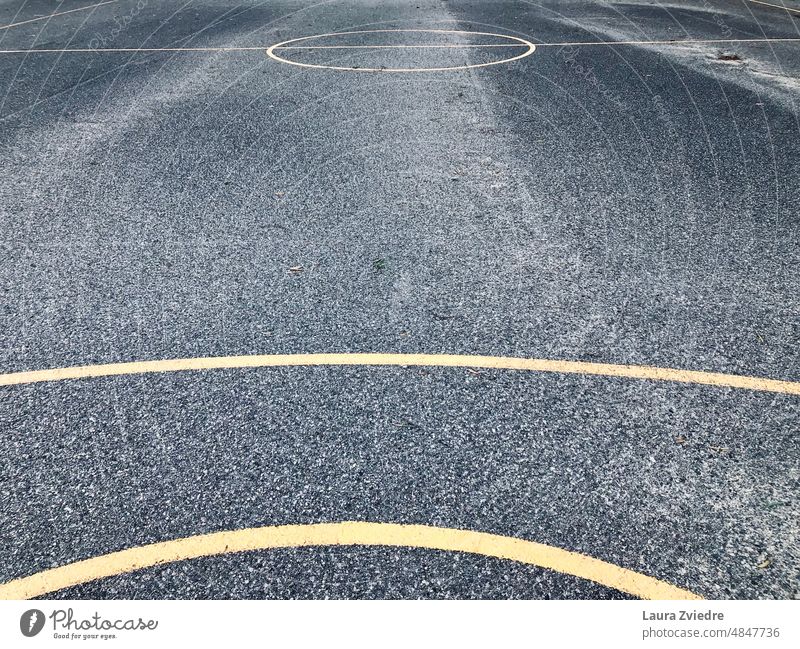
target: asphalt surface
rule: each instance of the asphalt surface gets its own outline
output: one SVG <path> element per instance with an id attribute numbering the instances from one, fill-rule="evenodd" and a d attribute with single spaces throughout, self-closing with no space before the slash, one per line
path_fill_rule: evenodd
<path id="1" fill-rule="evenodd" d="M 679 0 L 668 2 L 352 0 L 348 2 L 123 0 L 0 30 L 0 368 L 3 373 L 98 363 L 225 355 L 371 351 L 503 355 L 670 367 L 800 381 L 800 41 L 663 44 L 667 40 L 800 39 L 800 14 L 738 0 Z M 127 547 L 208 532 L 266 525 L 354 520 L 417 523 L 506 534 L 578 551 L 714 598 L 794 598 L 800 596 L 800 447 L 797 396 L 629 379 L 465 369 L 294 367 L 126 376 L 0 387 L 0 582 Z M 507 561 L 432 550 L 377 548 L 301 548 L 197 559 L 84 584 L 53 595 L 73 598 L 426 597 L 617 598 L 624 594 L 574 577 Z M 448 67 L 493 62 L 510 55 L 470 32 L 510 35 L 538 44 L 532 55 L 508 63 L 446 71 L 395 73 L 307 68 L 274 61 L 264 51 L 278 42 L 320 34 L 383 29 L 460 31 L 440 37 L 448 48 L 282 50 L 295 62 L 344 67 Z M 0 0 L 0 26 L 92 4 Z M 429 43 L 427 32 L 328 37 L 318 44 Z M 122 48 L 209 48 L 202 51 L 96 51 Z"/>

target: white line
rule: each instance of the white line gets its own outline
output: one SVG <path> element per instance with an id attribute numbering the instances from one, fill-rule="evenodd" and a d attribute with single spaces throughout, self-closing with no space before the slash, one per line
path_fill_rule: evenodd
<path id="1" fill-rule="evenodd" d="M 67 53 L 126 53 L 141 52 L 145 53 L 160 52 L 217 52 L 266 51 L 271 47 L 262 45 L 246 47 L 175 47 L 153 48 L 96 48 L 32 49 L 0 50 L 0 55 L 5 54 Z M 677 46 L 696 44 L 735 43 L 800 43 L 800 38 L 763 38 L 759 39 L 707 39 L 636 41 L 612 41 L 541 43 L 537 43 L 535 47 L 600 46 L 655 45 Z M 515 45 L 479 45 L 476 47 L 518 47 Z M 280 46 L 273 49 L 294 49 L 288 46 Z M 467 45 L 460 45 L 456 47 L 467 47 Z"/>
<path id="2" fill-rule="evenodd" d="M 485 32 L 470 32 L 458 30 L 405 29 L 393 30 L 364 30 L 348 32 L 327 33 L 301 37 L 288 40 L 272 45 L 266 52 L 267 56 L 279 62 L 299 67 L 365 73 L 419 73 L 452 71 L 486 67 L 513 62 L 533 54 L 536 48 L 534 43 L 515 36 Z M 398 68 L 388 67 L 372 68 L 374 67 L 340 66 L 304 63 L 285 58 L 275 53 L 279 49 L 289 49 L 292 44 L 318 39 L 354 35 L 359 36 L 367 34 L 390 33 L 420 33 L 444 35 L 454 35 L 476 37 L 491 37 L 513 42 L 526 47 L 525 51 L 520 54 L 504 59 L 482 63 L 435 67 L 404 67 Z M 447 46 L 464 47 L 460 44 L 445 43 L 441 44 Z"/>
<path id="3" fill-rule="evenodd" d="M 143 47 L 75 48 L 11 50 L 0 50 L 0 54 L 81 54 L 125 52 L 258 52 L 270 49 L 269 45 L 256 45 L 251 47 Z M 800 43 L 800 38 L 711 38 L 705 39 L 671 40 L 665 41 L 570 41 L 562 43 L 536 43 L 536 47 L 594 47 L 602 45 L 613 47 L 617 45 L 691 45 L 717 43 Z M 314 49 L 358 47 L 524 47 L 520 44 L 472 45 L 366 45 L 362 46 L 352 45 L 342 45 L 290 46 L 282 45 L 271 48 L 284 50 L 295 49 Z"/>
<path id="4" fill-rule="evenodd" d="M 782 42 L 800 42 L 800 38 L 755 38 L 753 39 L 696 39 L 674 40 L 656 40 L 648 41 L 644 40 L 634 41 L 604 41 L 582 42 L 544 43 L 536 43 L 537 47 L 560 46 L 604 46 L 637 45 L 673 45 L 678 46 L 686 44 L 740 43 L 759 43 Z"/>
<path id="5" fill-rule="evenodd" d="M 157 52 L 215 52 L 258 51 L 265 51 L 268 46 L 254 46 L 252 47 L 175 47 L 153 48 L 76 48 L 52 49 L 0 50 L 0 54 L 20 54 L 43 53 L 125 53 L 142 52 L 146 53 Z"/>
<path id="6" fill-rule="evenodd" d="M 527 45 L 522 43 L 517 43 L 513 44 L 444 44 L 438 45 L 432 44 L 410 45 L 396 44 L 398 45 L 339 45 L 297 46 L 281 46 L 273 49 L 311 50 L 316 49 L 379 49 L 384 48 L 388 49 L 417 48 L 425 49 L 426 48 L 497 48 L 520 47 L 527 47 Z"/>
<path id="7" fill-rule="evenodd" d="M 782 9 L 786 11 L 800 14 L 800 9 L 791 8 L 786 6 L 773 4 L 765 2 L 761 0 L 749 0 L 750 2 L 771 7 Z"/>

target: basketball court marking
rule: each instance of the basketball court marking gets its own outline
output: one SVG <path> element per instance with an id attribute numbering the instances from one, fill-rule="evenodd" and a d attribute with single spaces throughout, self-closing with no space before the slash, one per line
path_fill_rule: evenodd
<path id="1" fill-rule="evenodd" d="M 336 70 L 341 71 L 402 73 L 419 72 L 434 72 L 460 70 L 487 67 L 515 61 L 531 55 L 537 47 L 529 41 L 515 36 L 485 32 L 477 32 L 456 30 L 410 29 L 384 29 L 341 32 L 308 36 L 287 40 L 269 47 L 266 52 L 269 57 L 281 63 L 307 68 Z M 504 43 L 504 47 L 525 47 L 525 51 L 513 56 L 489 62 L 448 66 L 426 67 L 377 67 L 339 66 L 306 63 L 288 59 L 275 52 L 279 50 L 301 49 L 298 43 L 307 43 L 301 47 L 305 50 L 326 49 L 335 49 L 329 46 L 308 45 L 308 41 L 319 39 L 346 36 L 358 36 L 376 34 L 399 34 L 451 35 L 500 38 L 514 43 Z M 430 44 L 383 44 L 378 46 L 368 44 L 346 45 L 347 49 L 357 50 L 392 49 L 419 49 L 428 48 L 435 49 L 450 48 L 457 49 L 465 46 L 457 43 L 432 43 Z M 494 44 L 472 44 L 472 48 L 491 48 Z"/>
<path id="2" fill-rule="evenodd" d="M 105 53 L 123 53 L 192 52 L 249 52 L 254 51 L 261 52 L 271 49 L 277 49 L 278 45 L 270 46 L 258 45 L 260 46 L 201 47 L 99 48 L 48 48 L 10 49 L 0 50 L 0 55 L 24 54 Z M 579 41 L 548 43 L 531 43 L 535 48 L 546 47 L 645 46 L 652 45 L 680 47 L 684 45 L 707 44 L 730 44 L 793 43 L 800 43 L 800 37 L 786 38 L 715 39 L 653 40 L 605 41 Z M 468 47 L 465 45 L 456 45 L 453 47 Z M 476 47 L 490 47 L 489 45 L 479 45 Z M 506 47 L 518 47 L 515 45 L 503 46 Z M 300 49 L 287 47 L 282 49 Z M 493 61 L 490 65 L 498 64 Z M 496 44 L 491 47 L 500 47 Z M 315 49 L 324 49 L 319 46 Z"/>
<path id="3" fill-rule="evenodd" d="M 87 378 L 196 370 L 272 367 L 314 366 L 412 366 L 502 369 L 626 378 L 694 384 L 796 395 L 800 395 L 800 382 L 730 374 L 639 365 L 624 365 L 562 360 L 470 355 L 379 353 L 314 353 L 308 354 L 263 355 L 187 358 L 78 366 L 0 374 L 0 386 L 7 386 Z"/>
<path id="4" fill-rule="evenodd" d="M 788 6 L 781 5 L 769 3 L 762 0 L 748 0 L 753 3 L 766 6 L 784 10 L 788 12 L 796 13 L 800 14 L 800 9 L 788 7 Z"/>
<path id="5" fill-rule="evenodd" d="M 516 561 L 579 577 L 645 599 L 701 599 L 698 595 L 648 576 L 575 552 L 520 539 L 474 531 L 388 523 L 344 522 L 251 528 L 207 534 L 131 548 L 44 571 L 0 585 L 0 599 L 19 599 L 39 596 L 68 587 L 153 566 L 195 558 L 266 549 L 318 546 L 392 546 L 463 552 Z M 149 361 L 62 368 L 0 375 L 0 386 L 96 377 L 178 371 L 283 366 L 407 366 L 473 367 L 537 371 L 676 382 L 800 395 L 800 383 L 755 377 L 666 368 L 507 357 L 410 354 L 309 354 L 305 355 L 242 356 Z M 113 48 L 0 50 L 0 54 L 135 52 L 230 52 L 265 51 L 275 61 L 301 67 L 365 72 L 432 72 L 485 67 L 511 62 L 531 55 L 537 47 L 655 45 L 675 46 L 716 43 L 800 43 L 800 38 L 785 38 L 547 43 L 535 44 L 521 38 L 500 34 L 483 34 L 521 42 L 515 43 L 396 45 L 289 45 L 316 38 L 374 32 L 343 32 L 294 39 L 268 47 Z M 486 63 L 459 66 L 424 68 L 373 68 L 341 67 L 300 63 L 277 55 L 276 50 L 374 49 L 517 48 L 528 48 L 517 56 Z M 2 30 L 120 1 L 108 1 L 1 26 Z M 482 33 L 439 30 L 378 30 L 396 32 L 457 33 L 478 35 Z M 755 3 L 799 13 L 797 9 L 751 0 Z"/>
<path id="6" fill-rule="evenodd" d="M 366 522 L 339 522 L 317 524 L 270 526 L 219 532 L 183 538 L 136 547 L 72 563 L 0 584 L 0 599 L 29 599 L 81 584 L 169 563 L 204 557 L 268 549 L 331 546 L 374 546 L 407 547 L 467 553 L 519 562 L 582 578 L 643 599 L 700 600 L 701 596 L 652 577 L 589 556 L 548 545 L 506 536 L 466 530 L 419 525 Z"/>

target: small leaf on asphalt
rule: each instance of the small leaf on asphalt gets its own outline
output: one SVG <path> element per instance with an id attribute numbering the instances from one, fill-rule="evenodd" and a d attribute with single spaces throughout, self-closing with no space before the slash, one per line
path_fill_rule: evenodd
<path id="1" fill-rule="evenodd" d="M 766 558 L 761 562 L 757 565 L 757 568 L 762 570 L 767 568 L 772 564 L 772 560 L 770 558 Z"/>
<path id="2" fill-rule="evenodd" d="M 688 441 L 687 437 L 681 434 L 682 435 L 678 435 L 675 439 L 675 443 L 681 445 L 685 445 Z"/>

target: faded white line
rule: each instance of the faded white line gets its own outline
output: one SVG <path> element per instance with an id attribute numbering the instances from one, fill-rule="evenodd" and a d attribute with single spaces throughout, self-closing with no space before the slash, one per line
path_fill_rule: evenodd
<path id="1" fill-rule="evenodd" d="M 761 0 L 748 0 L 753 3 L 775 8 L 782 9 L 789 12 L 796 13 L 800 14 L 800 9 L 792 8 L 782 5 L 778 5 L 765 2 Z"/>
<path id="2" fill-rule="evenodd" d="M 104 0 L 106 1 L 94 4 L 61 12 L 59 12 L 26 20 L 2 26 L 0 26 L 0 30 L 4 30 L 34 22 L 49 19 L 58 16 L 64 15 L 117 2 L 120 0 Z"/>

